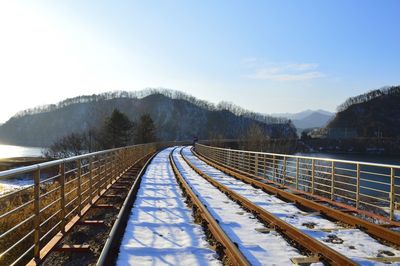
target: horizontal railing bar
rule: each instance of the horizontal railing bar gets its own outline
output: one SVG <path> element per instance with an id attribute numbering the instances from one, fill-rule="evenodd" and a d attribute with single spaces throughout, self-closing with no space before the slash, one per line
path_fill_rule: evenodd
<path id="1" fill-rule="evenodd" d="M 373 180 L 367 179 L 361 179 L 361 181 L 363 181 L 365 183 L 372 183 L 379 184 L 387 186 L 391 186 L 390 185 L 389 183 Z"/>
<path id="2" fill-rule="evenodd" d="M 42 227 L 48 222 L 56 216 L 62 211 L 60 210 L 57 211 L 45 220 L 40 224 L 40 228 Z"/>
<path id="3" fill-rule="evenodd" d="M 13 249 L 28 238 L 32 233 L 33 235 L 34 230 L 32 230 L 29 232 L 15 243 L 10 247 L 6 250 L 4 251 L 0 254 L 0 258 L 2 257 Z"/>
<path id="4" fill-rule="evenodd" d="M 373 166 L 382 167 L 387 167 L 391 168 L 400 169 L 400 165 L 389 164 L 371 163 L 372 162 L 358 161 L 346 160 L 336 159 L 324 158 L 308 156 L 290 155 L 275 153 L 258 152 L 254 151 L 240 150 L 231 149 L 231 151 L 235 151 L 246 154 L 253 154 L 277 156 L 291 158 L 295 158 L 312 160 L 312 159 L 320 161 L 343 163 L 352 164 L 360 164 Z M 224 150 L 224 148 L 214 147 L 209 146 L 201 144 L 197 144 L 197 145 L 202 146 L 206 148 L 211 148 L 217 150 Z"/>
<path id="5" fill-rule="evenodd" d="M 3 219 L 16 212 L 30 204 L 31 204 L 35 201 L 33 200 L 31 200 L 15 208 L 14 209 L 0 215 L 0 220 Z"/>
<path id="6" fill-rule="evenodd" d="M 48 209 L 55 204 L 60 202 L 61 198 L 62 197 L 60 197 L 56 199 L 49 204 L 44 207 L 45 208 L 40 209 L 40 212 L 38 213 L 42 213 L 44 212 Z"/>
<path id="7" fill-rule="evenodd" d="M 14 261 L 10 266 L 18 265 L 19 261 L 29 254 L 29 252 L 30 252 L 34 249 L 34 245 L 32 245 L 28 250 L 24 252 L 21 256 Z"/>
<path id="8" fill-rule="evenodd" d="M 60 226 L 61 222 L 60 220 L 59 222 L 58 222 L 50 229 L 40 238 L 40 241 L 42 241 L 52 232 Z"/>
<path id="9" fill-rule="evenodd" d="M 10 229 L 0 235 L 0 239 L 1 239 L 8 235 L 15 230 L 27 222 L 28 222 L 34 218 L 36 216 L 32 215 L 30 216 L 16 225 L 14 226 Z"/>
<path id="10" fill-rule="evenodd" d="M 388 196 L 389 192 L 373 188 L 364 186 L 360 186 L 360 188 L 366 189 L 372 191 L 378 192 L 383 194 L 387 194 Z"/>
<path id="11" fill-rule="evenodd" d="M 60 188 L 60 186 L 58 186 L 44 193 L 39 196 L 40 199 L 45 197 L 54 192 L 58 191 Z"/>
<path id="12" fill-rule="evenodd" d="M 43 184 L 47 183 L 51 181 L 56 182 L 53 180 L 55 180 L 61 177 L 61 175 L 59 174 L 56 175 L 51 177 L 45 178 L 47 179 L 40 180 L 39 184 Z"/>

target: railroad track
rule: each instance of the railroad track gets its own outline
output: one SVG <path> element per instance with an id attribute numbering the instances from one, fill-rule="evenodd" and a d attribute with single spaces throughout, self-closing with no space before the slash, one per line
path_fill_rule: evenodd
<path id="1" fill-rule="evenodd" d="M 196 187 L 196 183 L 200 182 L 199 177 L 218 190 L 220 195 L 216 193 L 212 196 L 220 198 L 225 194 L 230 198 L 232 202 L 237 202 L 242 207 L 242 211 L 247 211 L 250 216 L 256 216 L 262 223 L 257 224 L 258 228 L 252 228 L 250 224 L 244 224 L 240 230 L 248 229 L 248 236 L 255 239 L 247 241 L 252 241 L 257 244 L 264 254 L 258 256 L 250 253 L 250 255 L 254 255 L 255 259 L 252 260 L 252 264 L 264 264 L 278 259 L 287 261 L 280 261 L 277 263 L 293 263 L 297 264 L 312 263 L 322 261 L 329 264 L 336 265 L 356 265 L 356 263 L 327 246 L 314 239 L 287 223 L 281 220 L 270 213 L 254 204 L 246 198 L 241 196 L 197 169 L 196 167 L 180 154 L 176 154 L 175 157 L 182 156 L 176 160 L 181 160 L 181 170 L 185 171 L 188 179 L 190 179 L 190 170 L 194 171 L 198 177 L 191 181 L 193 187 Z M 281 242 L 286 242 L 286 245 L 293 245 L 298 248 L 298 252 L 290 252 L 285 250 L 270 252 L 271 246 L 267 245 L 263 245 L 263 238 L 269 242 L 273 242 L 276 246 L 285 245 Z M 242 252 L 249 253 L 246 247 L 246 240 L 240 239 L 237 244 Z M 210 204 L 209 209 L 213 205 L 212 200 L 205 200 Z M 254 232 L 265 232 L 258 235 Z M 239 216 L 233 219 L 239 221 Z M 238 234 L 232 237 L 239 237 L 240 231 Z M 275 239 L 271 239 L 272 233 Z M 219 223 L 225 224 L 224 220 Z"/>
<path id="2" fill-rule="evenodd" d="M 351 214 L 364 213 L 364 211 L 361 211 L 342 203 L 334 202 L 318 196 L 312 195 L 303 191 L 296 190 L 292 188 L 287 188 L 291 191 L 286 191 L 286 187 L 281 185 L 254 175 L 250 175 L 225 165 L 222 165 L 197 153 L 192 149 L 190 150 L 200 159 L 209 165 L 246 183 L 250 184 L 263 190 L 267 193 L 274 194 L 287 201 L 293 202 L 300 207 L 305 208 L 318 212 L 331 219 L 336 220 L 361 229 L 363 230 L 372 236 L 381 240 L 382 241 L 390 243 L 396 246 L 400 246 L 400 233 L 395 230 L 390 230 L 398 227 L 399 222 L 393 221 L 388 221 L 384 216 L 381 224 L 376 224 Z M 379 215 L 374 217 L 378 219 Z"/>
<path id="3" fill-rule="evenodd" d="M 204 162 L 193 156 L 187 149 L 184 153 L 184 160 L 198 173 L 218 187 L 224 190 L 238 201 L 243 200 L 243 204 L 247 204 L 249 200 L 254 202 L 265 210 L 267 209 L 293 225 L 309 235 L 318 235 L 318 223 L 331 224 L 324 221 L 323 217 L 327 217 L 331 218 L 337 211 L 329 209 L 326 213 L 327 206 L 319 207 L 323 209 L 313 208 L 317 203 L 309 201 L 305 203 L 301 199 L 292 200 L 295 195 L 291 194 L 288 198 L 281 195 L 289 193 L 279 188 L 269 186 L 250 178 L 246 178 L 230 169 L 226 169 L 210 161 L 203 157 L 200 157 Z M 371 224 L 372 229 L 363 227 L 362 229 L 372 235 L 375 230 L 379 230 L 382 235 L 377 234 L 372 236 L 381 240 L 379 243 L 373 238 L 364 233 L 359 230 L 360 226 L 348 228 L 348 224 L 353 225 L 359 222 L 359 218 L 345 214 L 340 213 L 339 218 L 346 215 L 346 219 L 333 219 L 340 222 L 341 226 L 336 226 L 332 228 L 327 228 L 323 225 L 320 232 L 323 237 L 318 237 L 318 242 L 324 242 L 337 251 L 337 253 L 342 253 L 356 262 L 361 263 L 368 262 L 383 262 L 388 263 L 400 261 L 397 242 L 399 239 L 392 236 L 393 232 L 384 228 Z M 343 234 L 346 238 L 346 234 L 350 234 L 355 238 L 359 238 L 358 243 L 354 245 L 343 248 L 349 239 L 337 237 Z M 366 251 L 362 250 L 362 246 L 373 245 L 375 250 Z M 225 175 L 221 171 L 230 174 L 236 178 Z M 268 204 L 258 204 L 262 201 L 269 202 Z M 307 222 L 304 225 L 298 222 L 302 220 Z M 296 210 L 294 205 L 298 205 L 302 210 L 298 209 Z M 246 196 L 242 200 L 238 194 Z M 289 201 L 286 203 L 276 197 Z M 360 224 L 363 225 L 366 221 L 362 220 Z M 352 244 L 358 240 L 353 239 Z M 354 219 L 351 223 L 347 220 Z M 284 213 L 285 210 L 292 213 Z M 250 203 L 249 209 L 253 208 Z M 364 252 L 357 254 L 361 250 Z M 259 194 L 252 197 L 253 194 Z M 309 226 L 314 228 L 305 228 Z M 259 212 L 258 209 L 254 212 Z"/>
<path id="4" fill-rule="evenodd" d="M 391 263 L 400 261 L 400 254 L 394 241 L 389 241 L 393 236 L 379 237 L 380 242 L 366 234 L 375 231 L 362 228 L 365 232 L 345 220 L 333 219 L 330 211 L 325 216 L 325 209 L 312 208 L 301 201 L 290 200 L 282 196 L 281 192 L 287 192 L 279 188 L 269 190 L 253 180 L 230 169 L 225 169 L 201 156 L 197 157 L 186 147 L 164 149 L 151 159 L 147 157 L 109 185 L 89 210 L 76 223 L 69 232 L 46 259 L 44 265 L 64 264 L 79 265 L 94 263 L 101 265 L 118 265 L 135 264 L 139 261 L 144 265 L 160 262 L 164 263 L 189 265 L 195 262 L 206 265 L 257 265 L 274 264 L 281 265 L 322 263 L 332 265 L 349 265 L 382 263 Z M 91 236 L 82 234 L 90 230 Z M 111 216 L 104 218 L 104 214 Z"/>
<path id="5" fill-rule="evenodd" d="M 218 258 L 218 254 L 210 246 L 205 239 L 207 238 L 200 224 L 196 223 L 190 208 L 185 201 L 187 199 L 182 195 L 182 191 L 176 179 L 169 161 L 169 156 L 172 149 L 168 148 L 157 154 L 142 177 L 141 183 L 125 231 L 123 235 L 118 257 L 116 261 L 116 265 L 189 265 L 193 264 L 198 265 L 222 265 Z M 104 263 L 100 265 L 113 265 Z"/>

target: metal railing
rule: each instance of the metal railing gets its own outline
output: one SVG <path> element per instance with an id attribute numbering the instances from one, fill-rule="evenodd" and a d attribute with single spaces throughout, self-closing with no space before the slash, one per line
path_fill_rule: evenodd
<path id="1" fill-rule="evenodd" d="M 22 264 L 34 258 L 37 262 L 40 258 L 40 251 L 55 235 L 64 233 L 69 222 L 75 217 L 82 215 L 83 209 L 93 204 L 104 191 L 109 186 L 135 162 L 147 155 L 163 147 L 176 145 L 176 142 L 164 142 L 139 145 L 102 151 L 34 165 L 0 172 L 0 178 L 32 178 L 32 184 L 22 189 L 0 196 L 0 265 L 11 265 Z"/>
<path id="2" fill-rule="evenodd" d="M 400 165 L 383 164 L 302 156 L 267 153 L 228 149 L 213 147 L 200 144 L 196 144 L 196 152 L 221 164 L 238 170 L 251 176 L 268 180 L 295 189 L 300 190 L 335 201 L 344 203 L 359 209 L 371 211 L 380 215 L 387 216 L 392 220 L 398 220 L 395 216 L 400 196 Z"/>

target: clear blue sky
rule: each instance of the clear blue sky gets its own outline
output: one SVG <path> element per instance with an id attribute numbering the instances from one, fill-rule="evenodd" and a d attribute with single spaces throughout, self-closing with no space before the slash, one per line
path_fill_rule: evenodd
<path id="1" fill-rule="evenodd" d="M 0 1 L 0 86 L 2 93 L 0 100 L 0 122 L 3 122 L 17 111 L 42 104 L 54 103 L 68 97 L 114 90 L 138 90 L 149 87 L 160 87 L 181 90 L 200 98 L 216 103 L 220 101 L 229 101 L 249 109 L 263 113 L 294 112 L 310 109 L 324 109 L 332 111 L 348 97 L 387 85 L 400 85 L 400 1 L 201 1 L 142 1 Z"/>

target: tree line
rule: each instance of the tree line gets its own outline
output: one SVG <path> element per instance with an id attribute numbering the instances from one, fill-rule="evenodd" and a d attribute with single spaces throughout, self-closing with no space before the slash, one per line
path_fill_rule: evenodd
<path id="1" fill-rule="evenodd" d="M 380 89 L 374 90 L 371 91 L 357 96 L 348 98 L 346 101 L 337 107 L 337 111 L 340 112 L 344 111 L 354 104 L 358 104 L 370 101 L 376 98 L 386 95 L 394 95 L 399 96 L 400 94 L 400 86 L 391 86 L 389 87 L 384 87 Z"/>
<path id="2" fill-rule="evenodd" d="M 157 141 L 156 134 L 156 129 L 153 120 L 149 114 L 143 114 L 136 123 L 131 121 L 128 116 L 116 109 L 114 109 L 110 116 L 105 119 L 102 126 L 99 128 L 93 128 L 81 133 L 72 133 L 68 134 L 54 142 L 47 150 L 44 155 L 49 158 L 65 158 L 91 152 L 121 147 L 136 144 L 148 143 Z"/>
<path id="3" fill-rule="evenodd" d="M 154 89 L 150 88 L 144 90 L 131 92 L 125 91 L 116 91 L 90 95 L 84 95 L 66 99 L 56 104 L 44 105 L 24 110 L 17 113 L 14 117 L 16 118 L 34 114 L 50 112 L 76 104 L 107 101 L 107 100 L 123 98 L 132 99 L 141 99 L 150 95 L 160 94 L 173 99 L 182 100 L 187 101 L 197 106 L 210 111 L 228 111 L 238 116 L 254 119 L 263 123 L 276 124 L 288 123 L 290 120 L 283 118 L 269 116 L 269 115 L 252 112 L 229 102 L 222 101 L 216 105 L 207 101 L 201 100 L 183 92 L 169 89 Z"/>

